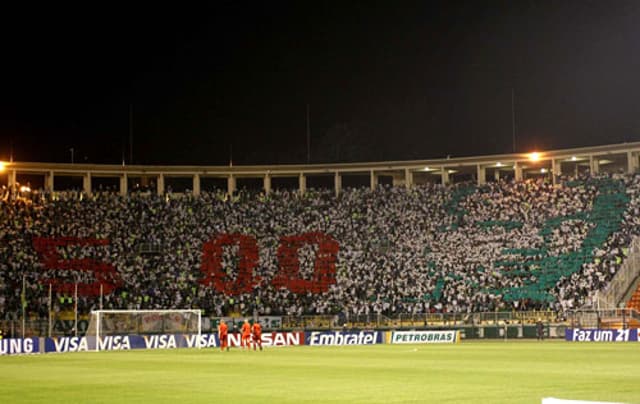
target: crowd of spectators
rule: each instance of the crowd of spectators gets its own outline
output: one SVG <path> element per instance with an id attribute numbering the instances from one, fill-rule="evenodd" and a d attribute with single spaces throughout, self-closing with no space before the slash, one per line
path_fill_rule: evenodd
<path id="1" fill-rule="evenodd" d="M 111 265 L 116 273 L 100 272 L 105 282 L 113 281 L 115 288 L 100 296 L 86 294 L 83 288 L 76 303 L 70 290 L 53 290 L 52 308 L 57 312 L 77 305 L 81 313 L 100 307 L 111 309 L 147 309 L 200 308 L 213 317 L 237 311 L 244 315 L 361 314 L 383 314 L 541 309 L 566 310 L 587 304 L 596 290 L 603 288 L 621 266 L 632 238 L 640 233 L 640 176 L 608 175 L 567 180 L 558 188 L 543 179 L 514 182 L 495 182 L 480 186 L 468 184 L 419 186 L 412 188 L 379 186 L 374 192 L 368 189 L 344 189 L 338 198 L 329 190 L 309 190 L 301 197 L 296 191 L 274 191 L 268 195 L 242 191 L 230 198 L 223 191 L 203 192 L 198 196 L 172 194 L 162 195 L 131 193 L 125 197 L 109 192 L 97 192 L 90 196 L 77 192 L 32 192 L 24 194 L 4 189 L 0 200 L 0 316 L 5 319 L 20 318 L 23 301 L 30 316 L 46 318 L 49 305 L 48 282 L 91 284 L 102 269 L 57 268 L 45 263 L 33 241 L 61 238 L 108 240 L 108 244 L 73 244 L 54 246 L 63 263 L 72 260 L 91 266 L 101 262 Z M 335 282 L 325 291 L 299 293 L 271 283 L 279 273 L 278 248 L 282 237 L 312 232 L 327 234 L 338 243 Z M 203 244 L 220 234 L 244 234 L 256 239 L 259 257 L 254 276 L 262 281 L 249 292 L 231 296 L 202 283 Z M 222 247 L 222 268 L 231 280 L 238 272 L 239 246 L 230 245 Z M 308 244 L 298 251 L 301 277 L 312 277 L 317 246 Z M 23 298 L 23 275 L 26 290 Z"/>

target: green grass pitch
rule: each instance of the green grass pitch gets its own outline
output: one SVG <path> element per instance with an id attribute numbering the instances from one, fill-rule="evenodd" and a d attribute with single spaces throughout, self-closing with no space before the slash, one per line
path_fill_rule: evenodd
<path id="1" fill-rule="evenodd" d="M 540 403 L 543 397 L 640 403 L 640 345 L 636 343 L 569 343 L 562 341 L 488 341 L 476 342 L 464 341 L 456 345 L 382 345 L 370 346 L 269 348 L 261 352 L 248 352 L 237 349 L 222 353 L 217 349 L 190 349 L 51 354 L 0 357 L 0 399 L 2 403 L 235 403 L 437 403 Z"/>

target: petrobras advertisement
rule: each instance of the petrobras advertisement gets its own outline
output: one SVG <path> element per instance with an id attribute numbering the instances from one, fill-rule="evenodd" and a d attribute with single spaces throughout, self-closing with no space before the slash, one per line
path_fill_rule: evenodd
<path id="1" fill-rule="evenodd" d="M 0 339 L 0 355 L 7 355 L 26 354 L 39 353 L 40 347 L 39 338 L 29 338 L 19 339 Z"/>
<path id="2" fill-rule="evenodd" d="M 333 346 L 356 345 L 370 345 L 383 343 L 382 332 L 374 331 L 346 332 L 340 331 L 333 332 L 307 332 L 305 336 L 306 342 L 307 345 L 322 346 Z"/>
<path id="3" fill-rule="evenodd" d="M 388 339 L 388 343 L 397 344 L 443 344 L 458 343 L 460 340 L 460 335 L 459 331 L 451 330 L 445 330 L 443 331 L 394 331 L 389 333 L 390 338 Z"/>
<path id="4" fill-rule="evenodd" d="M 568 328 L 565 332 L 565 340 L 573 342 L 638 342 L 638 329 L 590 329 Z"/>

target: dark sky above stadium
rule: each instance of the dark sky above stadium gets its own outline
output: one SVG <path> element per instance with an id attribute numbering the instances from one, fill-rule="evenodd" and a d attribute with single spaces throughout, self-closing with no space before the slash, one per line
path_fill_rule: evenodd
<path id="1" fill-rule="evenodd" d="M 640 140 L 640 2 L 634 0 L 600 1 L 497 1 L 263 1 L 213 1 L 205 8 L 153 5 L 145 8 L 104 4 L 86 9 L 61 5 L 3 9 L 0 90 L 0 157 L 24 161 L 70 162 L 73 147 L 75 162 L 129 163 L 130 123 L 132 128 L 134 164 L 228 164 L 232 147 L 233 164 L 306 163 L 306 108 L 310 106 L 311 162 L 356 161 L 433 158 L 510 152 L 512 148 L 512 88 L 514 92 L 518 151 L 572 147 Z"/>

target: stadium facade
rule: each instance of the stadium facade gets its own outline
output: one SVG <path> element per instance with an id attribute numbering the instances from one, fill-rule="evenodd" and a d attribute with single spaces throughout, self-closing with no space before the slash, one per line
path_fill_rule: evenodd
<path id="1" fill-rule="evenodd" d="M 73 305 L 73 316 L 65 319 L 64 331 L 78 333 L 78 312 L 96 305 L 118 288 L 109 304 L 115 308 L 156 305 L 169 308 L 183 303 L 182 296 L 193 297 L 189 304 L 225 315 L 221 307 L 236 307 L 243 298 L 250 304 L 258 284 L 263 285 L 278 310 L 278 328 L 328 329 L 348 323 L 355 327 L 413 328 L 457 324 L 470 325 L 479 338 L 487 335 L 525 337 L 542 314 L 547 322 L 559 322 L 586 323 L 568 312 L 589 303 L 589 309 L 613 309 L 609 314 L 590 312 L 589 321 L 599 327 L 606 320 L 628 326 L 630 314 L 616 310 L 636 288 L 640 263 L 640 229 L 635 218 L 640 207 L 640 178 L 633 174 L 639 170 L 640 146 L 639 142 L 583 148 L 529 153 L 413 161 L 316 165 L 260 166 L 134 166 L 6 162 L 3 176 L 9 186 L 7 232 L 5 287 L 10 315 L 10 329 L 34 307 L 37 318 L 49 314 L 48 325 L 26 332 L 24 322 L 22 334 L 52 334 L 51 304 L 57 300 L 66 311 Z M 307 192 L 307 179 L 322 176 L 333 181 L 336 195 L 341 193 L 343 176 L 368 177 L 372 190 L 382 183 L 395 185 L 397 189 L 377 188 L 373 210 L 364 215 L 372 201 L 366 189 L 343 191 L 361 203 L 354 211 L 329 189 L 321 193 L 333 215 L 313 214 L 298 222 L 302 206 L 290 203 L 292 191 L 272 199 L 274 216 L 256 229 L 253 218 L 265 215 L 260 204 L 252 205 L 254 216 L 227 209 L 225 190 L 208 194 L 207 180 L 216 179 L 234 194 L 239 180 L 250 179 L 271 193 L 272 179 L 289 178 L 299 193 Z M 110 195 L 95 194 L 97 203 L 75 204 L 85 196 L 75 191 L 63 198 L 39 193 L 17 196 L 15 192 L 35 178 L 41 179 L 32 188 L 64 192 L 57 180 L 73 178 L 85 194 L 91 194 L 105 177 L 115 184 Z M 186 203 L 164 204 L 173 198 L 136 198 L 131 183 L 144 183 L 150 194 L 167 195 L 175 178 L 190 184 L 189 191 L 200 198 L 175 198 Z M 318 295 L 323 303 L 329 283 L 339 285 L 329 294 L 335 307 L 314 306 L 307 326 L 304 315 L 284 313 L 292 302 L 303 306 L 298 296 Z M 139 286 L 149 271 L 172 275 L 178 267 L 182 275 L 164 286 L 181 295 L 177 301 L 165 297 L 163 288 L 154 283 L 142 293 Z M 299 276 L 301 248 L 317 244 L 323 246 L 316 255 L 304 251 L 305 270 L 313 268 L 313 282 Z M 224 259 L 223 246 L 239 246 L 238 279 L 229 282 L 222 268 L 236 268 L 234 250 Z M 356 305 L 336 316 L 345 306 L 343 291 L 358 288 Z M 96 228 L 95 218 L 116 210 L 120 213 Z M 458 206 L 467 198 L 477 217 L 464 218 L 468 212 Z M 472 196 L 471 180 L 492 192 Z M 538 179 L 538 187 L 518 189 L 520 180 Z M 403 209 L 384 215 L 388 200 L 394 200 Z M 418 186 L 425 184 L 458 184 L 462 187 Z M 260 260 L 262 277 L 251 277 Z M 520 328 L 500 328 L 511 321 L 519 322 Z M 520 206 L 537 206 L 535 215 Z M 178 221 L 164 223 L 168 212 Z M 222 222 L 233 215 L 235 227 Z M 493 328 L 473 328 L 491 321 Z M 566 187 L 550 187 L 550 183 L 567 183 Z M 433 223 L 419 220 L 424 216 L 434 217 Z M 512 178 L 515 183 L 489 182 Z M 504 209 L 512 209 L 511 216 L 503 218 Z M 291 294 L 278 295 L 283 285 Z M 416 278 L 403 275 L 409 267 Z M 67 275 L 95 275 L 71 279 Z M 24 265 L 34 267 L 25 276 Z M 471 250 L 468 245 L 490 246 Z M 139 216 L 140 221 L 119 220 Z M 391 249 L 393 238 L 400 244 Z M 366 282 L 354 284 L 364 275 Z M 338 243 L 343 251 L 338 258 Z M 562 335 L 562 330 L 547 335 Z"/>
<path id="2" fill-rule="evenodd" d="M 306 191 L 308 177 L 332 177 L 336 195 L 342 191 L 344 176 L 368 176 L 371 189 L 375 189 L 382 179 L 391 184 L 410 188 L 415 185 L 430 183 L 450 184 L 461 181 L 474 181 L 481 185 L 489 181 L 505 178 L 521 180 L 533 177 L 548 177 L 555 183 L 561 175 L 576 175 L 587 171 L 593 174 L 605 171 L 635 173 L 640 165 L 640 142 L 627 143 L 538 152 L 466 157 L 450 157 L 439 159 L 358 163 L 259 166 L 189 166 L 72 164 L 25 162 L 15 162 L 5 163 L 6 183 L 10 187 L 27 181 L 20 181 L 23 176 L 40 176 L 44 182 L 42 188 L 48 191 L 55 191 L 55 178 L 64 177 L 78 179 L 84 192 L 91 195 L 97 178 L 109 178 L 118 182 L 120 194 L 126 195 L 130 188 L 133 180 L 138 183 L 153 184 L 156 192 L 161 195 L 165 193 L 167 181 L 175 178 L 190 180 L 189 190 L 196 196 L 200 193 L 202 181 L 208 178 L 226 182 L 226 189 L 231 194 L 236 190 L 238 179 L 262 180 L 262 187 L 265 193 L 272 192 L 272 179 L 279 178 L 297 179 L 297 187 L 302 194 Z"/>

